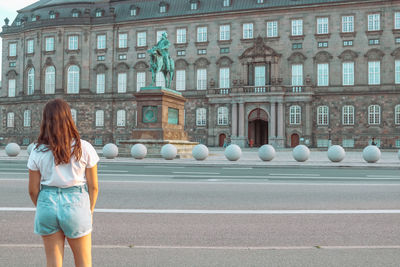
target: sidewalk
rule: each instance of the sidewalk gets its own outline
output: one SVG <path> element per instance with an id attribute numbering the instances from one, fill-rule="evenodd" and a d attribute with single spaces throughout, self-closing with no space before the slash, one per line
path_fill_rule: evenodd
<path id="1" fill-rule="evenodd" d="M 281 167 L 285 166 L 290 167 L 298 166 L 317 167 L 362 167 L 385 168 L 400 168 L 400 160 L 396 152 L 392 150 L 388 151 L 381 150 L 382 153 L 381 158 L 377 163 L 366 163 L 362 157 L 362 151 L 347 151 L 346 156 L 342 162 L 334 163 L 328 159 L 326 151 L 315 150 L 311 150 L 310 157 L 306 162 L 296 162 L 293 158 L 291 149 L 278 150 L 274 159 L 269 162 L 264 162 L 258 158 L 258 148 L 248 149 L 243 149 L 241 158 L 237 161 L 230 161 L 225 158 L 224 153 L 224 149 L 220 148 L 210 148 L 209 157 L 203 161 L 198 161 L 192 158 L 182 159 L 166 160 L 162 158 L 146 158 L 142 160 L 137 160 L 131 157 L 118 157 L 114 159 L 108 159 L 101 157 L 101 163 L 122 163 L 140 165 L 154 165 L 165 164 L 170 165 L 177 164 L 191 166 L 221 166 L 263 167 L 267 166 L 272 167 Z M 6 160 L 13 161 L 18 160 L 27 161 L 28 155 L 26 150 L 21 150 L 21 153 L 16 157 L 8 157 L 3 149 L 0 149 L 0 160 Z M 100 156 L 102 155 L 102 149 L 96 150 Z"/>

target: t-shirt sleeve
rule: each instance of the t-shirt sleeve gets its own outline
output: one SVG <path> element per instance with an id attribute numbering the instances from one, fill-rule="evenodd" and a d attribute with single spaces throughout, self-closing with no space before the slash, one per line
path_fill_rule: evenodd
<path id="1" fill-rule="evenodd" d="M 86 147 L 87 157 L 86 161 L 87 163 L 86 167 L 88 168 L 92 168 L 93 167 L 98 163 L 99 159 L 99 157 L 96 151 L 92 145 L 90 143 L 86 142 Z"/>
<path id="2" fill-rule="evenodd" d="M 33 170 L 31 171 L 36 171 L 40 170 L 37 162 L 36 152 L 33 149 L 28 159 L 28 161 L 27 165 L 28 169 Z"/>

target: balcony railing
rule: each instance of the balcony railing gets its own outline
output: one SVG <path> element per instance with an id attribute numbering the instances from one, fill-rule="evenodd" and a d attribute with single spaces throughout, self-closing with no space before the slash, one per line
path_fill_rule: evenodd
<path id="1" fill-rule="evenodd" d="M 250 94 L 254 95 L 258 94 L 279 93 L 298 93 L 311 92 L 311 88 L 310 87 L 302 86 L 244 86 L 242 87 L 226 88 L 222 88 L 208 89 L 207 92 L 208 95 L 220 95 L 243 94 Z"/>

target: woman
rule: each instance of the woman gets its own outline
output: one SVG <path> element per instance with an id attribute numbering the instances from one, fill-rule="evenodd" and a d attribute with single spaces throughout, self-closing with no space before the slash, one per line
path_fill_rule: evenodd
<path id="1" fill-rule="evenodd" d="M 74 255 L 75 266 L 92 266 L 91 246 L 92 216 L 98 193 L 97 163 L 99 158 L 93 147 L 87 142 L 81 139 L 71 115 L 70 108 L 66 102 L 60 99 L 56 99 L 48 102 L 45 106 L 37 144 L 31 153 L 27 165 L 29 169 L 29 193 L 36 210 L 34 229 L 35 233 L 41 235 L 44 243 L 47 265 L 49 267 L 62 266 L 65 237 L 66 237 Z"/>

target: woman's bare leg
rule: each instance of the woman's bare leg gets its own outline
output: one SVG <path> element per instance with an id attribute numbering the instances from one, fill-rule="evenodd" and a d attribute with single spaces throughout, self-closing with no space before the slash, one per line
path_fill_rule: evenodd
<path id="1" fill-rule="evenodd" d="M 72 250 L 74 256 L 75 266 L 78 267 L 91 267 L 92 265 L 91 244 L 91 234 L 86 235 L 80 238 L 73 239 L 67 238 L 69 244 Z"/>
<path id="2" fill-rule="evenodd" d="M 55 233 L 50 235 L 42 236 L 42 237 L 44 244 L 46 256 L 47 267 L 62 267 L 64 253 L 65 237 L 63 232 L 59 231 Z"/>

